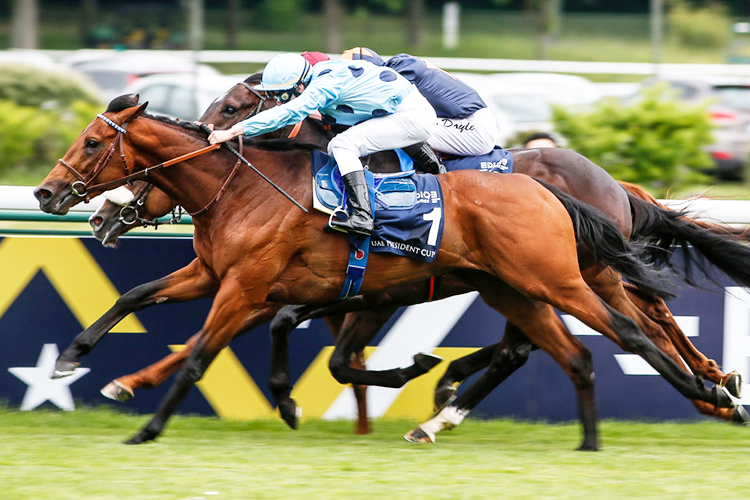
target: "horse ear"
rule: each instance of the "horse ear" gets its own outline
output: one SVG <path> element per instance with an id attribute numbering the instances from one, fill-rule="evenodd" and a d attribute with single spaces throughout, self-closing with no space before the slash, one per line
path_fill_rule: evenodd
<path id="1" fill-rule="evenodd" d="M 126 123 L 132 120 L 145 113 L 148 103 L 148 101 L 136 107 L 132 107 L 123 111 L 120 115 L 122 118 L 122 124 Z"/>

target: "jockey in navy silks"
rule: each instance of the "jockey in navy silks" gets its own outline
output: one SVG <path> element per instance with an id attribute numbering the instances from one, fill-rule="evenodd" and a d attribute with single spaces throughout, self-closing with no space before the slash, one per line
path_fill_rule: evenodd
<path id="1" fill-rule="evenodd" d="M 494 115 L 474 89 L 445 71 L 418 57 L 402 53 L 385 60 L 370 48 L 356 47 L 343 52 L 342 58 L 352 60 L 366 60 L 374 64 L 392 68 L 414 84 L 435 110 L 438 118 L 437 127 L 427 141 L 428 147 L 415 151 L 405 148 L 406 152 L 420 163 L 428 163 L 435 160 L 432 150 L 458 156 L 477 156 L 487 154 L 496 146 L 497 124 Z"/>
<path id="2" fill-rule="evenodd" d="M 325 122 L 351 126 L 337 135 L 328 144 L 328 152 L 335 158 L 345 183 L 345 187 L 353 213 L 345 222 L 334 218 L 329 222 L 333 229 L 370 236 L 374 227 L 368 188 L 362 164 L 358 158 L 380 151 L 401 148 L 428 140 L 436 127 L 436 114 L 432 106 L 411 83 L 392 69 L 375 65 L 365 60 L 332 60 L 320 62 L 313 66 L 299 54 L 285 53 L 274 57 L 265 67 L 261 82 L 255 89 L 272 93 L 280 104 L 236 124 L 227 130 L 216 130 L 208 138 L 212 144 L 223 142 L 243 134 L 250 137 L 266 133 L 300 121 L 315 111 L 319 111 Z"/>

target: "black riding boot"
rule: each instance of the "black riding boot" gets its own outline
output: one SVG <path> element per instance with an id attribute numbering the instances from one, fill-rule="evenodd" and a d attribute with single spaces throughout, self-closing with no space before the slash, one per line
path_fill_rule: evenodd
<path id="1" fill-rule="evenodd" d="M 437 174 L 445 173 L 446 170 L 442 163 L 432 148 L 426 143 L 426 142 L 423 142 L 402 148 L 415 162 L 415 168 L 417 171 Z"/>
<path id="2" fill-rule="evenodd" d="M 366 236 L 370 236 L 374 228 L 373 216 L 372 216 L 369 192 L 364 171 L 358 170 L 342 176 L 346 187 L 347 196 L 352 210 L 348 219 L 344 221 L 339 221 L 335 216 L 330 219 L 330 226 L 334 229 L 345 232 L 352 232 Z"/>

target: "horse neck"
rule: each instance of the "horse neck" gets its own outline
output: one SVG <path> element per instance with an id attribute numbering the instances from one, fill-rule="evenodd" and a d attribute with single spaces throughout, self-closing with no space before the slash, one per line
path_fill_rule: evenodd
<path id="1" fill-rule="evenodd" d="M 223 186 L 225 190 L 219 200 L 212 205 L 213 209 L 206 211 L 194 220 L 209 224 L 213 214 L 220 212 L 227 214 L 220 206 L 240 200 L 231 213 L 254 211 L 260 214 L 265 212 L 258 207 L 278 204 L 267 202 L 281 196 L 246 165 L 241 165 L 229 183 L 224 185 L 238 160 L 225 149 L 218 149 L 173 166 L 149 172 L 148 180 L 191 214 L 200 211 L 209 204 Z M 133 149 L 125 154 L 138 158 L 134 170 L 141 170 L 207 146 L 205 140 L 179 127 L 144 118 L 135 120 L 128 129 L 128 139 Z M 287 152 L 266 151 L 247 147 L 245 156 L 267 176 L 300 201 L 306 198 L 305 191 L 310 192 L 309 154 L 305 151 Z"/>

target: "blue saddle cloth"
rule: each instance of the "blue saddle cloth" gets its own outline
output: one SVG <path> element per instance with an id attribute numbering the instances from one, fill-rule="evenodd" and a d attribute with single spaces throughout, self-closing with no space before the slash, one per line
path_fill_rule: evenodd
<path id="1" fill-rule="evenodd" d="M 477 156 L 458 157 L 447 159 L 443 159 L 443 163 L 447 171 L 470 169 L 496 173 L 513 173 L 513 158 L 511 153 L 499 146 L 495 146 L 495 148 L 488 154 Z"/>
<path id="2" fill-rule="evenodd" d="M 384 252 L 412 258 L 426 262 L 433 262 L 439 248 L 444 227 L 442 190 L 436 176 L 429 174 L 416 174 L 412 169 L 393 174 L 373 174 L 366 169 L 365 173 L 373 193 L 375 226 L 370 243 L 370 250 L 374 252 Z M 344 189 L 343 181 L 333 158 L 319 151 L 312 151 L 312 167 L 315 202 L 315 208 L 330 214 L 343 203 Z M 402 163 L 411 166 L 411 159 L 401 153 Z"/>

